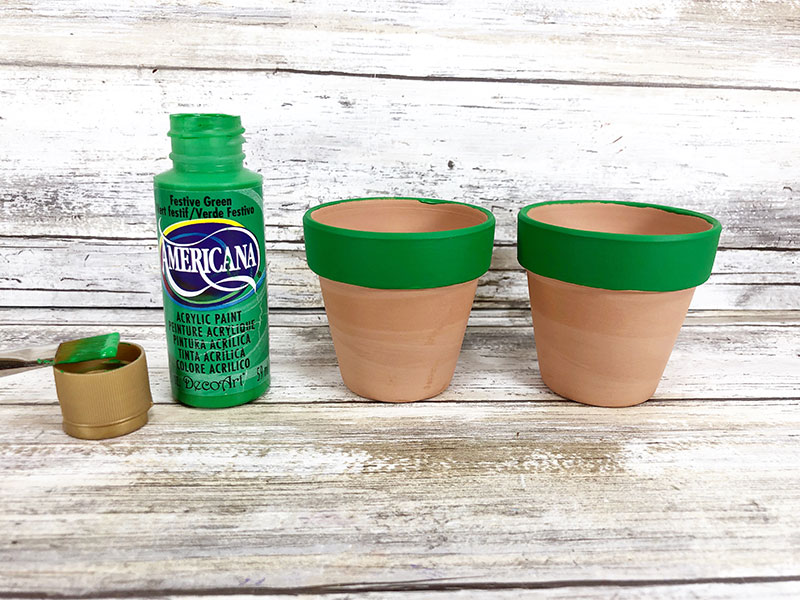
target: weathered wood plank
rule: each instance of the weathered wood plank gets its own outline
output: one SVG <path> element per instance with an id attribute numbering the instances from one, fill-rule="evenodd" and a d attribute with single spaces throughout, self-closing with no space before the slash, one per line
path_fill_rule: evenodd
<path id="1" fill-rule="evenodd" d="M 632 82 L 645 84 L 797 87 L 800 80 L 800 32 L 797 21 L 800 10 L 795 2 L 670 2 L 659 0 L 607 3 L 564 2 L 510 3 L 500 1 L 375 3 L 364 1 L 283 1 L 265 4 L 252 0 L 220 3 L 192 2 L 177 5 L 159 0 L 131 4 L 121 0 L 93 2 L 90 10 L 51 1 L 23 7 L 7 6 L 0 17 L 0 55 L 7 64 L 49 63 L 53 64 L 174 66 L 188 68 L 337 71 L 368 75 L 533 79 L 547 78 L 607 83 Z"/>
<path id="2" fill-rule="evenodd" d="M 394 194 L 438 197 L 475 202 L 493 210 L 498 218 L 497 241 L 503 244 L 514 243 L 516 211 L 527 203 L 549 199 L 599 198 L 649 201 L 701 210 L 718 217 L 724 224 L 722 246 L 732 248 L 799 248 L 800 216 L 796 210 L 799 166 L 794 93 L 718 90 L 641 89 L 610 87 L 381 80 L 242 72 L 0 67 L 3 95 L 0 111 L 0 146 L 14 149 L 0 165 L 1 236 L 40 235 L 150 239 L 155 234 L 151 176 L 167 167 L 167 112 L 194 109 L 217 109 L 243 114 L 249 133 L 248 162 L 264 173 L 268 240 L 300 242 L 302 211 L 320 202 L 347 197 Z"/>
<path id="3" fill-rule="evenodd" d="M 718 578 L 797 577 L 800 561 L 796 532 L 800 529 L 800 468 L 796 460 L 800 413 L 796 402 L 742 400 L 719 406 L 709 402 L 652 403 L 628 410 L 605 410 L 571 404 L 529 404 L 297 405 L 256 404 L 226 411 L 197 411 L 173 405 L 155 406 L 151 423 L 137 433 L 112 441 L 89 443 L 65 437 L 52 407 L 0 406 L 1 469 L 0 507 L 0 586 L 8 593 L 29 591 L 62 594 L 133 590 L 264 590 L 310 586 L 386 586 L 411 582 L 449 585 L 584 580 L 660 580 Z"/>
<path id="4" fill-rule="evenodd" d="M 800 312 L 694 312 L 689 315 L 655 400 L 637 408 L 610 412 L 557 399 L 539 380 L 528 311 L 491 309 L 473 313 L 454 383 L 437 401 L 396 407 L 360 401 L 341 385 L 323 312 L 279 310 L 272 315 L 273 389 L 255 404 L 226 411 L 196 411 L 169 400 L 160 310 L 72 310 L 0 308 L 0 348 L 117 330 L 147 347 L 156 404 L 148 427 L 124 438 L 91 444 L 65 437 L 47 370 L 3 380 L 0 390 L 0 587 L 5 595 L 268 595 L 377 598 L 662 597 L 796 597 L 800 588 L 800 468 L 795 461 L 800 424 Z M 648 200 L 703 210 L 721 218 L 726 228 L 714 274 L 695 299 L 694 308 L 798 309 L 798 247 L 796 93 L 800 79 L 800 10 L 795 3 L 539 3 L 535 6 L 401 2 L 390 7 L 358 2 L 196 3 L 175 7 L 157 0 L 131 5 L 108 0 L 84 10 L 52 2 L 3 8 L 0 18 L 0 147 L 9 149 L 0 165 L 0 305 L 159 306 L 150 176 L 166 166 L 165 113 L 199 107 L 243 113 L 250 133 L 249 161 L 265 174 L 272 307 L 320 308 L 317 286 L 302 257 L 300 214 L 318 202 L 347 196 L 396 194 L 445 197 L 481 203 L 497 213 L 499 249 L 479 291 L 476 307 L 525 307 L 525 280 L 513 257 L 515 209 L 538 199 L 580 197 Z"/>
<path id="5" fill-rule="evenodd" d="M 0 306 L 131 307 L 160 307 L 162 303 L 156 240 L 82 240 L 55 238 L 34 239 L 14 237 L 0 239 Z M 697 290 L 692 306 L 696 309 L 800 309 L 800 251 L 722 250 L 718 254 L 713 273 L 709 281 Z M 319 308 L 323 306 L 316 275 L 307 268 L 303 245 L 270 243 L 268 247 L 269 291 L 271 306 L 278 308 Z M 496 247 L 492 269 L 480 280 L 475 307 L 528 307 L 527 279 L 517 261 L 515 247 Z"/>
<path id="6" fill-rule="evenodd" d="M 765 318 L 757 314 L 691 314 L 684 325 L 654 401 L 698 399 L 724 400 L 752 398 L 789 399 L 800 396 L 800 312 L 778 313 Z M 565 402 L 546 388 L 539 377 L 530 317 L 528 311 L 474 311 L 467 331 L 458 367 L 451 386 L 435 400 L 439 402 Z M 277 312 L 271 318 L 272 389 L 258 402 L 269 403 L 364 402 L 342 385 L 324 314 L 304 312 Z M 165 335 L 160 311 L 58 311 L 42 320 L 35 309 L 0 312 L 0 347 L 24 347 L 106 333 L 110 330 L 120 331 L 123 339 L 143 344 L 147 352 L 154 401 L 159 404 L 173 404 L 169 391 Z M 2 379 L 0 404 L 53 404 L 53 414 L 58 414 L 51 372 L 45 369 Z"/>

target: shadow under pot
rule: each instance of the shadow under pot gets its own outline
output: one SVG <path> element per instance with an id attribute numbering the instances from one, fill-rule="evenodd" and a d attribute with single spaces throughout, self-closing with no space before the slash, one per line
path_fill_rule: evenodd
<path id="1" fill-rule="evenodd" d="M 318 274 L 327 316 L 342 379 L 348 388 L 362 397 L 388 402 L 407 402 L 431 398 L 446 389 L 453 376 L 479 278 L 488 270 L 492 254 L 495 220 L 489 211 L 473 205 L 437 200 L 405 198 L 366 198 L 327 203 L 310 209 L 303 218 L 306 251 L 309 267 Z"/>
<path id="2" fill-rule="evenodd" d="M 527 271 L 536 347 L 542 379 L 551 390 L 564 397 L 590 405 L 613 407 L 631 406 L 648 400 L 655 392 L 691 302 L 695 287 L 709 279 L 721 230 L 720 222 L 707 215 L 682 209 L 632 202 L 590 201 L 559 201 L 528 205 L 520 211 L 518 221 L 518 260 Z"/>

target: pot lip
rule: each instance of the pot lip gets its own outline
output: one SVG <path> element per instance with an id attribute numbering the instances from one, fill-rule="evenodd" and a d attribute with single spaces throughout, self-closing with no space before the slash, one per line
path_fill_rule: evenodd
<path id="1" fill-rule="evenodd" d="M 317 275 L 336 281 L 367 287 L 385 289 L 418 289 L 442 287 L 475 279 L 484 274 L 490 267 L 495 227 L 495 218 L 490 211 L 479 206 L 454 201 L 392 196 L 348 199 L 325 203 L 307 210 L 303 218 L 303 225 L 307 264 Z M 383 200 L 401 200 L 433 205 L 457 205 L 484 216 L 485 220 L 478 224 L 463 228 L 428 232 L 380 232 L 351 229 L 323 224 L 313 219 L 313 212 L 323 207 L 361 201 L 378 201 Z"/>
<path id="2" fill-rule="evenodd" d="M 454 201 L 425 198 L 397 196 L 376 196 L 345 199 L 324 203 L 308 209 L 303 216 L 303 223 L 304 227 L 315 229 L 340 236 L 368 240 L 425 240 L 450 239 L 454 237 L 470 235 L 491 229 L 495 226 L 495 217 L 490 211 L 482 207 L 472 204 Z M 486 220 L 476 225 L 468 227 L 446 230 L 426 232 L 380 232 L 352 229 L 324 224 L 316 220 L 312 216 L 315 211 L 326 207 L 354 202 L 376 200 L 403 200 L 416 201 L 422 204 L 435 205 L 447 204 L 464 206 L 482 213 L 486 216 Z"/>
<path id="3" fill-rule="evenodd" d="M 518 235 L 517 254 L 518 262 L 527 269 L 537 274 L 567 282 L 596 288 L 616 290 L 671 291 L 699 286 L 710 277 L 722 227 L 716 219 L 698 212 L 655 204 L 624 201 L 580 200 L 561 200 L 532 204 L 521 209 L 518 214 Z M 661 235 L 599 232 L 554 225 L 536 220 L 527 214 L 537 206 L 560 204 L 579 204 L 583 203 L 624 205 L 639 208 L 653 208 L 670 213 L 695 217 L 711 224 L 710 228 L 700 232 Z"/>
<path id="4" fill-rule="evenodd" d="M 721 223 L 713 217 L 696 211 L 663 205 L 630 201 L 573 199 L 575 200 L 557 200 L 534 203 L 523 207 L 519 212 L 519 221 L 526 224 L 537 228 L 574 236 L 637 243 L 655 243 L 672 242 L 709 237 L 718 237 L 722 228 Z M 679 234 L 633 234 L 613 233 L 579 229 L 555 225 L 536 220 L 528 215 L 530 210 L 537 207 L 558 204 L 607 204 L 624 205 L 639 208 L 652 208 L 671 213 L 699 218 L 711 224 L 711 228 L 698 232 Z"/>

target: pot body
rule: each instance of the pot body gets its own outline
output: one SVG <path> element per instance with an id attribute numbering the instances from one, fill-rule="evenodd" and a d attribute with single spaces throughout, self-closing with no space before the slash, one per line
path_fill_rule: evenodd
<path id="1" fill-rule="evenodd" d="M 651 292 L 601 289 L 564 282 L 528 272 L 528 280 L 534 331 L 541 376 L 546 385 L 557 394 L 585 404 L 610 407 L 624 407 L 641 403 L 649 399 L 655 392 L 689 307 L 695 288 L 665 292 Z"/>
<path id="2" fill-rule="evenodd" d="M 328 320 L 342 379 L 350 390 L 362 397 L 387 402 L 409 402 L 430 398 L 447 389 L 454 373 L 477 286 L 477 279 L 459 284 L 425 289 L 375 289 L 319 278 Z"/>

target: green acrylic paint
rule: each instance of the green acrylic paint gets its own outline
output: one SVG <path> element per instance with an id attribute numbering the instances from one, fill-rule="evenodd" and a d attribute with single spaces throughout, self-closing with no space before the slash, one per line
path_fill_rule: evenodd
<path id="1" fill-rule="evenodd" d="M 163 296 L 172 393 L 177 400 L 191 406 L 217 408 L 239 405 L 257 399 L 270 385 L 266 265 L 261 175 L 243 167 L 243 130 L 240 117 L 221 114 L 175 114 L 170 116 L 173 168 L 154 177 Z"/>

